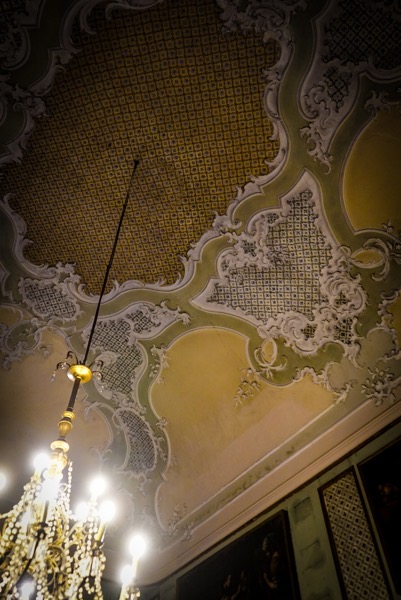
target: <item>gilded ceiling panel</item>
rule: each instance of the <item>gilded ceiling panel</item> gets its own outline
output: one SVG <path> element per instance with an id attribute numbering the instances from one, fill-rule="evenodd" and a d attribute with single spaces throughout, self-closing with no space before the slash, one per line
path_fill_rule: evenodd
<path id="1" fill-rule="evenodd" d="M 278 47 L 273 40 L 264 42 L 261 34 L 225 33 L 213 0 L 183 3 L 164 2 L 155 9 L 143 11 L 114 11 L 112 20 L 106 20 L 103 9 L 96 9 L 89 22 L 94 34 L 75 32 L 74 44 L 78 51 L 66 71 L 58 73 L 50 94 L 46 98 L 46 115 L 40 119 L 30 140 L 23 164 L 10 166 L 5 175 L 1 194 L 12 193 L 11 205 L 28 223 L 27 237 L 34 242 L 26 248 L 26 257 L 35 264 L 73 263 L 91 292 L 99 292 L 123 201 L 126 195 L 135 157 L 141 162 L 130 191 L 131 197 L 111 276 L 121 283 L 132 278 L 151 284 L 161 280 L 173 284 L 183 272 L 182 258 L 210 226 L 216 213 L 224 213 L 238 186 L 246 183 L 251 175 L 258 176 L 268 172 L 267 162 L 274 158 L 279 142 L 271 140 L 272 128 L 264 108 L 265 71 L 278 59 Z"/>

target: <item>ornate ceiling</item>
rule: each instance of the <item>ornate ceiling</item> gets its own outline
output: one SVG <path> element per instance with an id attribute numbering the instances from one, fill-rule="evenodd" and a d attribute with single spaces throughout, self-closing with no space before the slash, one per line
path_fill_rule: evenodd
<path id="1" fill-rule="evenodd" d="M 92 346 L 92 354 L 104 362 L 102 383 L 90 382 L 82 390 L 70 443 L 77 489 L 83 487 L 89 471 L 99 467 L 109 475 L 121 511 L 107 544 L 112 578 L 124 531 L 137 525 L 152 538 L 152 556 L 141 575 L 145 583 L 158 581 L 175 571 L 400 416 L 400 248 L 401 66 L 401 11 L 397 2 L 299 1 L 272 2 L 208 0 L 84 2 L 80 0 L 20 2 L 10 1 L 0 28 L 2 61 L 0 122 L 1 206 L 1 411 L 2 467 L 13 473 L 16 498 L 29 470 L 29 451 L 52 442 L 58 418 L 67 403 L 70 385 L 60 372 L 51 384 L 50 375 L 69 350 L 83 355 L 126 193 L 129 202 Z M 141 162 L 130 184 L 135 159 Z"/>
<path id="2" fill-rule="evenodd" d="M 211 227 L 215 213 L 224 213 L 239 183 L 268 172 L 267 162 L 277 154 L 278 142 L 271 140 L 272 127 L 261 101 L 255 103 L 254 94 L 262 98 L 266 84 L 263 70 L 273 65 L 278 57 L 278 48 L 272 39 L 264 45 L 262 35 L 222 34 L 217 8 L 213 1 L 176 4 L 162 3 L 155 9 L 138 12 L 112 11 L 110 20 L 105 20 L 104 7 L 92 11 L 89 25 L 96 34 L 74 33 L 74 46 L 79 50 L 69 63 L 67 70 L 57 76 L 43 108 L 44 112 L 29 140 L 29 151 L 25 159 L 25 177 L 21 178 L 18 165 L 9 166 L 4 187 L 13 194 L 12 206 L 28 224 L 27 235 L 34 242 L 27 250 L 27 257 L 36 264 L 63 262 L 73 262 L 89 289 L 95 293 L 100 291 L 107 255 L 136 157 L 142 166 L 133 183 L 127 219 L 113 270 L 114 277 L 121 282 L 135 278 L 150 285 L 161 279 L 172 284 L 185 272 L 179 256 L 186 257 L 189 249 Z M 96 229 L 97 245 L 86 233 Z M 37 211 L 38 202 L 45 212 Z"/>

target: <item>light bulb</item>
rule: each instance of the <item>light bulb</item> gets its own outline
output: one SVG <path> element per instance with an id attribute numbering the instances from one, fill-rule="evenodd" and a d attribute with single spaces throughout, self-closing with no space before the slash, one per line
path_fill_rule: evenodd
<path id="1" fill-rule="evenodd" d="M 21 598 L 24 600 L 29 600 L 29 598 L 34 591 L 35 589 L 35 582 L 32 580 L 28 580 L 23 583 L 20 588 Z"/>
<path id="2" fill-rule="evenodd" d="M 95 478 L 91 482 L 90 486 L 90 490 L 93 498 L 95 499 L 99 496 L 105 491 L 106 487 L 106 482 L 105 478 L 99 476 Z"/>
<path id="3" fill-rule="evenodd" d="M 2 472 L 0 472 L 0 491 L 4 489 L 5 488 L 7 483 L 7 479 L 6 475 Z"/>
<path id="4" fill-rule="evenodd" d="M 42 485 L 40 496 L 43 501 L 51 501 L 55 500 L 59 491 L 59 480 L 56 478 L 48 478 L 50 479 L 45 479 Z"/>
<path id="5" fill-rule="evenodd" d="M 138 534 L 134 534 L 129 543 L 129 550 L 134 560 L 138 560 L 145 553 L 147 546 L 146 539 L 142 535 Z"/>
<path id="6" fill-rule="evenodd" d="M 38 474 L 41 474 L 49 465 L 50 460 L 48 454 L 44 453 L 46 452 L 42 452 L 37 454 L 34 458 L 33 463 L 35 470 Z"/>
<path id="7" fill-rule="evenodd" d="M 28 530 L 32 517 L 32 512 L 30 507 L 28 507 L 26 511 L 23 515 L 20 522 L 20 528 L 21 532 L 26 533 Z"/>
<path id="8" fill-rule="evenodd" d="M 105 523 L 109 522 L 113 519 L 115 515 L 116 509 L 114 502 L 110 501 L 111 500 L 106 500 L 100 505 L 99 510 L 99 516 L 101 520 L 101 522 Z"/>
<path id="9" fill-rule="evenodd" d="M 75 511 L 75 515 L 77 520 L 81 522 L 87 521 L 86 520 L 89 514 L 89 507 L 88 503 L 83 501 L 78 504 Z"/>
<path id="10" fill-rule="evenodd" d="M 133 570 L 132 565 L 126 564 L 128 565 L 123 566 L 120 572 L 120 579 L 123 586 L 125 587 L 129 586 L 132 582 L 133 578 Z"/>

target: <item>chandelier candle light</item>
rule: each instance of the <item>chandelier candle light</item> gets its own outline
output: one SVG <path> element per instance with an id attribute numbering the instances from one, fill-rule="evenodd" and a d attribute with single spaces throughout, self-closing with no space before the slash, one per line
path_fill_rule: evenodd
<path id="1" fill-rule="evenodd" d="M 65 440 L 72 428 L 75 402 L 80 385 L 89 382 L 93 376 L 101 379 L 101 372 L 90 369 L 94 363 L 87 365 L 88 356 L 99 313 L 101 302 L 104 295 L 133 181 L 139 161 L 135 161 L 131 178 L 102 287 L 83 360 L 79 361 L 71 351 L 66 357 L 76 359 L 75 363 L 64 362 L 58 363 L 57 368 L 65 369 L 73 384 L 70 399 L 58 425 L 59 437 L 50 444 L 50 455 L 39 455 L 35 461 L 35 470 L 30 480 L 25 486 L 21 499 L 8 513 L 0 515 L 2 526 L 0 542 L 0 598 L 7 600 L 64 600 L 69 599 L 84 600 L 88 599 L 101 600 L 103 596 L 101 582 L 106 560 L 103 550 L 106 525 L 114 517 L 114 505 L 109 499 L 99 504 L 99 499 L 106 487 L 103 479 L 96 478 L 90 488 L 90 502 L 80 504 L 74 516 L 70 508 L 72 465 L 68 457 L 69 444 Z M 135 585 L 138 560 L 144 551 L 144 542 L 137 534 L 129 545 L 134 562 L 123 570 L 120 600 L 133 600 L 139 598 L 140 592 Z"/>

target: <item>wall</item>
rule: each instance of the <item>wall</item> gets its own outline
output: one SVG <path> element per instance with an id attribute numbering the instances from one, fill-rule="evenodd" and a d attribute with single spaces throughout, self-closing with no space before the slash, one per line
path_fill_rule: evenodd
<path id="1" fill-rule="evenodd" d="M 389 598 L 400 599 L 401 595 L 396 592 L 367 500 L 366 491 L 361 477 L 360 464 L 401 437 L 401 423 L 397 422 L 353 453 L 265 513 L 203 557 L 159 585 L 142 591 L 142 600 L 153 600 L 159 591 L 160 600 L 176 600 L 177 581 L 231 542 L 250 532 L 280 510 L 284 510 L 288 513 L 301 600 L 336 600 L 347 596 L 344 590 L 348 589 L 348 597 L 379 599 Z M 330 514 L 330 522 L 335 524 L 334 531 L 337 538 L 337 546 L 343 561 L 343 583 L 338 577 L 330 540 L 331 533 L 326 524 L 326 513 Z M 321 494 L 325 497 L 325 509 L 322 504 Z M 394 471 L 400 471 L 398 462 Z M 193 600 L 186 597 L 178 600 Z"/>

